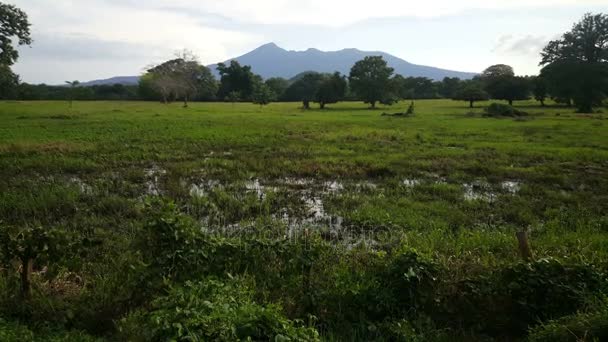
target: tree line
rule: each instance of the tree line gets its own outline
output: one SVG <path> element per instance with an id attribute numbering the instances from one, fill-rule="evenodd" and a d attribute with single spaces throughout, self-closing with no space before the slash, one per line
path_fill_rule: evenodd
<path id="1" fill-rule="evenodd" d="M 579 112 L 593 112 L 593 107 L 601 106 L 608 95 L 608 14 L 587 14 L 559 39 L 549 42 L 542 52 L 540 64 L 543 68 L 538 76 L 516 76 L 512 67 L 502 64 L 490 66 L 470 81 L 447 77 L 440 81 L 422 77 L 406 77 L 395 73 L 381 56 L 369 56 L 355 63 L 348 75 L 333 73 L 304 72 L 290 79 L 274 77 L 265 80 L 248 66 L 234 60 L 218 64 L 219 81 L 215 78 L 211 70 L 200 63 L 192 53 L 185 51 L 168 61 L 148 67 L 137 86 L 111 85 L 83 86 L 70 82 L 71 87 L 61 86 L 33 85 L 19 82 L 19 78 L 9 67 L 16 62 L 19 53 L 13 46 L 13 39 L 20 45 L 31 45 L 28 16 L 15 6 L 0 4 L 0 15 L 2 22 L 0 33 L 0 99 L 37 100 L 152 100 L 167 103 L 181 100 L 186 108 L 190 101 L 252 102 L 262 106 L 274 101 L 299 101 L 306 110 L 315 102 L 323 109 L 329 104 L 345 100 L 363 101 L 373 108 L 379 103 L 389 105 L 401 100 L 430 99 L 444 98 L 465 101 L 473 108 L 475 102 L 491 99 L 508 101 L 512 105 L 514 101 L 536 99 L 543 107 L 547 99 L 570 106 L 574 105 Z"/>

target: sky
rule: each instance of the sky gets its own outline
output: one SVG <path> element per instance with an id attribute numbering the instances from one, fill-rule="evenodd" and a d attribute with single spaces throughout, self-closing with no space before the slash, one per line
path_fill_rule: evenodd
<path id="1" fill-rule="evenodd" d="M 27 12 L 32 26 L 33 45 L 19 48 L 21 56 L 14 68 L 24 82 L 33 83 L 60 84 L 67 80 L 87 81 L 112 77 L 140 75 L 147 66 L 172 58 L 176 51 L 187 49 L 195 53 L 203 64 L 212 64 L 242 55 L 266 43 L 273 42 L 287 50 L 304 50 L 311 48 L 329 51 L 351 48 L 389 53 L 413 63 L 461 71 L 480 72 L 488 66 L 501 63 L 512 65 L 518 75 L 538 74 L 539 53 L 549 40 L 558 38 L 587 12 L 608 12 L 608 0 L 426 0 L 422 1 L 392 0 L 161 0 L 6 0 Z"/>

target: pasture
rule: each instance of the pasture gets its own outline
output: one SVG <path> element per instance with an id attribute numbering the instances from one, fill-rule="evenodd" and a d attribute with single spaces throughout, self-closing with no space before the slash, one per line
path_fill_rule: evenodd
<path id="1" fill-rule="evenodd" d="M 205 233 L 220 239 L 250 239 L 292 242 L 318 234 L 319 244 L 341 251 L 334 261 L 321 257 L 311 266 L 317 279 L 306 279 L 304 293 L 314 287 L 317 297 L 313 304 L 300 302 L 302 292 L 291 292 L 299 282 L 286 276 L 266 285 L 257 278 L 252 288 L 258 303 L 279 303 L 288 319 L 304 319 L 313 311 L 322 339 L 343 340 L 348 332 L 353 339 L 381 338 L 389 328 L 368 328 L 375 316 L 367 311 L 365 325 L 330 305 L 331 300 L 353 303 L 358 292 L 374 287 L 352 274 L 366 274 L 396 251 L 412 251 L 436 264 L 446 307 L 456 301 L 450 288 L 521 264 L 515 232 L 528 230 L 535 260 L 551 260 L 576 267 L 587 265 L 601 274 L 608 266 L 608 114 L 579 115 L 571 108 L 554 105 L 542 108 L 532 101 L 515 104 L 529 116 L 493 118 L 483 116 L 488 102 L 480 102 L 471 110 L 466 103 L 448 100 L 422 100 L 415 103 L 415 115 L 408 117 L 385 116 L 381 113 L 405 112 L 410 102 L 372 110 L 362 103 L 344 102 L 322 109 L 301 110 L 298 103 L 274 103 L 263 107 L 242 103 L 192 103 L 189 108 L 145 102 L 75 102 L 71 110 L 65 102 L 0 102 L 0 219 L 4 225 L 59 227 L 94 242 L 79 259 L 57 267 L 57 274 L 77 274 L 82 281 L 67 293 L 55 294 L 42 279 L 38 279 L 37 313 L 42 321 L 62 317 L 61 324 L 99 336 L 117 334 L 116 322 L 148 300 L 129 297 L 136 287 L 127 274 L 137 257 L 132 243 L 142 236 L 148 217 L 145 203 L 160 198 L 175 203 L 176 210 L 198 224 Z M 463 321 L 452 327 L 449 314 L 465 309 L 455 304 L 456 309 L 418 308 L 419 316 L 431 317 L 432 324 L 411 323 L 415 332 L 430 338 L 448 329 L 464 336 L 505 336 L 507 331 L 520 338 L 528 328 L 503 322 L 482 324 Z M 530 314 L 529 327 L 541 320 L 573 314 L 592 304 L 581 304 L 570 310 L 546 312 L 546 317 Z M 278 264 L 264 257 L 252 255 L 252 263 L 245 273 L 255 278 L 264 263 Z M 481 311 L 487 303 L 475 296 Z M 53 297 L 54 309 L 43 299 Z M 10 306 L 10 299 L 5 299 L 2 310 Z M 77 314 L 65 314 L 65 306 Z M 6 278 L 1 287 L 9 288 Z"/>

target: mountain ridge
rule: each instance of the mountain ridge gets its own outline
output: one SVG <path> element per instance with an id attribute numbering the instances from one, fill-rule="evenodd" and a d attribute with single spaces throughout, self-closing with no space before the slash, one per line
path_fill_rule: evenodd
<path id="1" fill-rule="evenodd" d="M 387 61 L 388 65 L 394 68 L 396 74 L 400 74 L 406 77 L 425 77 L 435 80 L 440 80 L 446 77 L 458 77 L 462 79 L 470 79 L 477 73 L 457 71 L 422 65 L 414 64 L 388 53 L 380 51 L 365 51 L 354 48 L 346 48 L 334 51 L 324 51 L 314 48 L 309 48 L 305 50 L 286 50 L 271 41 L 243 55 L 226 60 L 224 64 L 234 60 L 238 61 L 241 65 L 250 65 L 253 72 L 267 79 L 273 77 L 279 77 L 290 79 L 304 71 L 311 71 L 332 73 L 338 71 L 347 76 L 351 67 L 358 61 L 367 56 L 381 56 Z M 103 80 L 96 80 L 83 83 L 83 85 L 95 85 L 120 83 L 132 85 L 137 83 L 139 76 L 122 76 Z M 220 78 L 217 69 L 217 64 L 208 65 L 215 77 Z"/>

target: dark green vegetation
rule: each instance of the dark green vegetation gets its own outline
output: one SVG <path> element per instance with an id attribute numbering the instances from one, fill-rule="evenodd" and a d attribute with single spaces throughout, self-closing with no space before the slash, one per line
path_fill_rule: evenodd
<path id="1" fill-rule="evenodd" d="M 453 100 L 416 101 L 415 115 L 401 117 L 381 116 L 381 112 L 407 112 L 410 101 L 372 111 L 360 103 L 339 103 L 326 110 L 299 110 L 296 103 L 274 103 L 262 108 L 251 104 L 191 103 L 189 109 L 177 104 L 122 102 L 74 102 L 71 111 L 66 102 L 4 102 L 0 104 L 0 257 L 0 339 L 9 341 L 180 340 L 362 340 L 527 340 L 545 341 L 605 338 L 608 255 L 608 123 L 603 114 L 583 115 L 549 102 L 544 108 L 525 101 L 515 108 L 529 115 L 487 117 L 488 101 L 472 110 Z M 526 263 L 520 258 L 515 232 L 528 230 L 534 260 Z M 24 290 L 24 273 L 30 287 Z M 496 109 L 513 108 L 503 104 Z"/>

